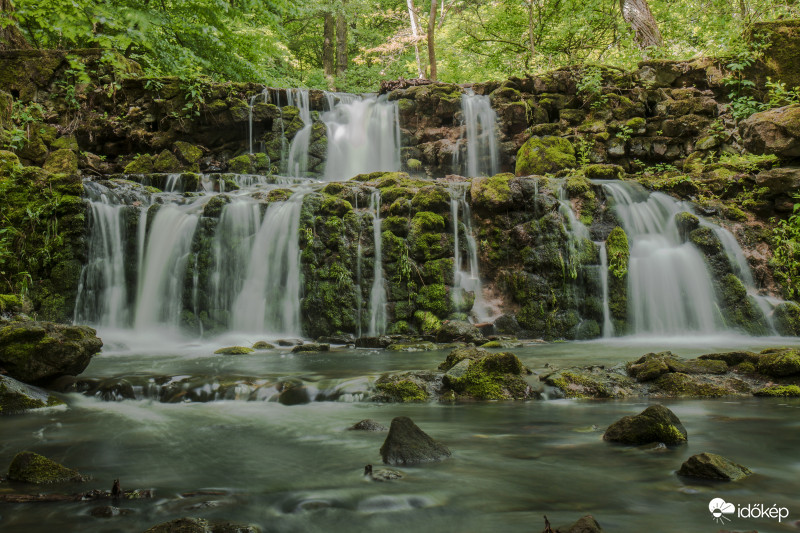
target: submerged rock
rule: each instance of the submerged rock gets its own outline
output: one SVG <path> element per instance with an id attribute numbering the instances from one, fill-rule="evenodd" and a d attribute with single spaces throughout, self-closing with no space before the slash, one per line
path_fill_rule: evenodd
<path id="1" fill-rule="evenodd" d="M 752 474 L 752 471 L 747 468 L 719 455 L 711 453 L 702 453 L 693 456 L 686 460 L 676 474 L 681 476 L 710 479 L 729 481 L 736 481 Z"/>
<path id="2" fill-rule="evenodd" d="M 315 352 L 327 352 L 330 348 L 330 344 L 311 343 L 307 343 L 294 347 L 291 351 L 292 353 Z"/>
<path id="3" fill-rule="evenodd" d="M 435 441 L 415 424 L 410 418 L 401 416 L 393 419 L 386 439 L 381 448 L 380 453 L 385 464 L 398 465 L 412 465 L 426 462 L 439 461 L 451 456 L 450 450 L 444 445 Z"/>
<path id="4" fill-rule="evenodd" d="M 231 346 L 227 347 L 221 348 L 215 351 L 214 354 L 231 355 L 245 355 L 253 352 L 255 350 L 252 348 L 241 346 Z"/>
<path id="5" fill-rule="evenodd" d="M 64 375 L 78 375 L 87 367 L 93 355 L 99 352 L 103 345 L 102 341 L 96 335 L 96 330 L 86 326 L 71 326 L 47 322 L 25 321 L 8 322 L 0 328 L 0 367 L 4 368 L 11 377 L 26 383 L 32 383 Z"/>
<path id="6" fill-rule="evenodd" d="M 349 430 L 370 431 L 385 431 L 389 429 L 382 424 L 372 419 L 365 419 L 358 422 L 349 428 Z"/>
<path id="7" fill-rule="evenodd" d="M 391 481 L 403 478 L 404 474 L 400 471 L 389 469 L 384 469 L 374 470 L 371 464 L 365 465 L 364 476 L 371 480 L 380 482 Z"/>
<path id="8" fill-rule="evenodd" d="M 432 389 L 436 390 L 436 376 L 431 373 L 419 372 L 409 372 L 401 374 L 385 374 L 378 378 L 375 383 L 377 394 L 373 399 L 377 401 L 409 403 L 407 402 L 420 402 L 429 400 L 432 394 Z"/>
<path id="9" fill-rule="evenodd" d="M 143 533 L 261 533 L 260 528 L 253 526 L 234 523 L 221 520 L 212 520 L 200 518 L 190 518 L 186 517 L 169 521 L 149 528 Z"/>
<path id="10" fill-rule="evenodd" d="M 670 410 L 662 405 L 652 405 L 638 415 L 624 417 L 608 427 L 603 437 L 606 441 L 637 445 L 661 442 L 667 445 L 674 445 L 687 443 L 687 434 L 686 430 L 676 415 Z"/>
<path id="11" fill-rule="evenodd" d="M 9 414 L 21 412 L 31 409 L 61 405 L 65 403 L 45 390 L 36 387 L 30 386 L 6 376 L 0 375 L 0 414 Z"/>
<path id="12" fill-rule="evenodd" d="M 87 481 L 85 477 L 75 470 L 63 466 L 41 455 L 31 452 L 25 451 L 17 454 L 13 459 L 9 467 L 8 476 L 8 480 L 37 484 L 44 484 L 66 482 L 72 481 L 77 482 Z"/>

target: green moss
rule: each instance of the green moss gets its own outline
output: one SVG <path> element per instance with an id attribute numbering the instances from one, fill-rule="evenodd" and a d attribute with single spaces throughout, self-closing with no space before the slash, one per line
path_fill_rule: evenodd
<path id="1" fill-rule="evenodd" d="M 388 327 L 387 333 L 391 335 L 401 335 L 406 334 L 413 333 L 413 330 L 410 324 L 404 320 L 397 320 Z"/>
<path id="2" fill-rule="evenodd" d="M 792 302 L 784 302 L 775 307 L 773 320 L 777 332 L 782 335 L 793 336 L 800 336 L 800 306 Z"/>
<path id="3" fill-rule="evenodd" d="M 753 393 L 755 396 L 770 397 L 800 397 L 800 387 L 796 385 L 771 385 L 758 390 Z"/>
<path id="4" fill-rule="evenodd" d="M 620 321 L 627 321 L 627 287 L 628 267 L 630 256 L 629 245 L 626 233 L 621 227 L 617 226 L 611 232 L 606 242 L 606 250 L 609 270 L 608 283 L 609 305 L 612 317 Z"/>
<path id="5" fill-rule="evenodd" d="M 486 178 L 474 178 L 471 183 L 470 192 L 472 203 L 475 209 L 495 212 L 498 210 L 507 210 L 513 208 L 513 197 L 509 182 L 515 177 L 509 173 L 505 173 Z"/>
<path id="6" fill-rule="evenodd" d="M 228 160 L 228 170 L 235 174 L 252 174 L 254 171 L 252 160 L 249 154 L 244 154 Z"/>
<path id="7" fill-rule="evenodd" d="M 437 349 L 436 345 L 431 342 L 416 342 L 412 343 L 395 343 L 387 346 L 386 350 L 396 352 L 412 352 L 433 351 Z"/>
<path id="8" fill-rule="evenodd" d="M 575 151 L 573 146 L 567 139 L 553 136 L 531 137 L 519 150 L 517 154 L 515 174 L 521 176 L 534 174 L 539 175 L 554 173 L 567 168 L 576 167 Z"/>
<path id="9" fill-rule="evenodd" d="M 759 372 L 768 376 L 775 377 L 782 377 L 800 374 L 800 352 L 795 349 L 784 348 L 784 349 L 771 350 L 762 353 L 757 366 Z"/>
<path id="10" fill-rule="evenodd" d="M 20 309 L 22 305 L 22 300 L 19 295 L 7 294 L 0 294 L 0 312 L 8 312 Z"/>
<path id="11" fill-rule="evenodd" d="M 411 202 L 413 207 L 418 211 L 445 212 L 449 210 L 450 202 L 450 196 L 446 190 L 441 186 L 428 185 L 420 189 L 414 196 Z"/>
<path id="12" fill-rule="evenodd" d="M 192 167 L 195 167 L 202 156 L 204 152 L 199 147 L 183 141 L 178 141 L 174 143 L 174 149 L 179 159 L 186 164 Z"/>
<path id="13" fill-rule="evenodd" d="M 255 350 L 252 348 L 241 346 L 233 346 L 221 348 L 215 351 L 214 354 L 233 355 L 243 355 L 251 353 Z"/>
<path id="14" fill-rule="evenodd" d="M 393 401 L 405 403 L 412 402 L 420 402 L 427 401 L 429 397 L 428 393 L 422 387 L 410 380 L 406 379 L 402 379 L 395 381 L 390 381 L 388 378 L 384 381 L 382 376 L 376 384 L 376 389 Z"/>
<path id="15" fill-rule="evenodd" d="M 257 341 L 252 345 L 252 349 L 255 350 L 268 350 L 273 349 L 276 347 L 275 346 L 265 341 Z"/>
<path id="16" fill-rule="evenodd" d="M 353 210 L 352 205 L 347 201 L 334 196 L 328 196 L 323 201 L 319 209 L 319 214 L 326 216 L 331 216 L 344 217 L 345 215 Z"/>
<path id="17" fill-rule="evenodd" d="M 740 373 L 748 374 L 752 374 L 756 372 L 756 368 L 754 364 L 746 361 L 739 364 L 735 367 L 735 370 Z"/>
<path id="18" fill-rule="evenodd" d="M 180 162 L 173 153 L 167 150 L 163 150 L 155 159 L 153 162 L 153 171 L 161 173 L 170 173 L 181 172 L 182 167 Z"/>
<path id="19" fill-rule="evenodd" d="M 606 385 L 600 380 L 584 374 L 579 374 L 568 370 L 546 377 L 546 383 L 561 390 L 567 398 L 606 398 L 613 397 L 613 395 Z"/>
<path id="20" fill-rule="evenodd" d="M 77 471 L 67 468 L 41 455 L 31 452 L 25 451 L 17 454 L 12 461 L 9 467 L 8 478 L 13 481 L 17 481 L 38 484 L 44 484 L 57 483 L 71 481 L 80 481 L 83 479 Z"/>
<path id="21" fill-rule="evenodd" d="M 689 375 L 681 373 L 670 373 L 662 376 L 655 382 L 656 388 L 671 396 L 682 397 L 717 397 L 729 395 L 733 392 L 721 387 L 710 383 L 706 383 Z"/>
<path id="22" fill-rule="evenodd" d="M 442 284 L 427 285 L 421 288 L 418 293 L 416 299 L 417 306 L 423 310 L 430 311 L 440 318 L 445 318 L 450 314 L 452 307 L 446 286 Z"/>
<path id="23" fill-rule="evenodd" d="M 390 231 L 394 234 L 400 236 L 407 236 L 409 229 L 409 221 L 407 217 L 401 216 L 390 216 L 382 220 L 382 229 Z"/>
<path id="24" fill-rule="evenodd" d="M 433 232 L 442 232 L 445 228 L 445 219 L 440 215 L 427 211 L 420 211 L 414 215 L 411 221 L 411 231 L 416 233 Z"/>
<path id="25" fill-rule="evenodd" d="M 441 322 L 434 313 L 427 311 L 415 311 L 413 316 L 419 330 L 425 334 L 434 334 L 441 326 Z"/>
<path id="26" fill-rule="evenodd" d="M 421 272 L 423 280 L 426 284 L 442 285 L 452 283 L 454 263 L 454 259 L 449 257 L 425 262 L 422 266 Z"/>
<path id="27" fill-rule="evenodd" d="M 722 213 L 724 217 L 730 220 L 741 222 L 747 221 L 748 217 L 746 213 L 737 207 L 732 205 L 727 205 L 722 208 Z"/>
<path id="28" fill-rule="evenodd" d="M 78 158 L 76 153 L 69 149 L 60 149 L 49 154 L 43 166 L 44 169 L 51 173 L 74 174 L 78 172 Z"/>

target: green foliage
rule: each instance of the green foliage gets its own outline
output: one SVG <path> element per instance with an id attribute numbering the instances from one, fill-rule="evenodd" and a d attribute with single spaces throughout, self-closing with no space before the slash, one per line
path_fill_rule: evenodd
<path id="1" fill-rule="evenodd" d="M 629 258 L 630 256 L 628 239 L 626 234 L 622 228 L 617 226 L 611 232 L 607 240 L 607 249 L 609 272 L 619 279 L 623 278 L 627 275 Z"/>
<path id="2" fill-rule="evenodd" d="M 577 88 L 578 94 L 582 95 L 591 109 L 600 109 L 606 106 L 609 98 L 603 92 L 603 88 L 602 84 L 603 80 L 602 70 L 597 67 L 591 67 L 584 70 L 582 77 L 577 84 Z"/>
<path id="3" fill-rule="evenodd" d="M 632 128 L 626 125 L 621 125 L 618 131 L 615 136 L 623 142 L 627 142 L 630 139 L 633 132 Z"/>
<path id="4" fill-rule="evenodd" d="M 578 137 L 575 144 L 575 149 L 579 168 L 583 168 L 591 162 L 590 159 L 591 149 L 593 144 L 592 141 L 585 137 Z"/>
<path id="5" fill-rule="evenodd" d="M 779 220 L 772 233 L 773 255 L 771 262 L 776 279 L 782 284 L 786 296 L 793 299 L 800 297 L 800 194 L 794 196 L 796 202 L 793 209 L 793 213 L 785 220 Z"/>

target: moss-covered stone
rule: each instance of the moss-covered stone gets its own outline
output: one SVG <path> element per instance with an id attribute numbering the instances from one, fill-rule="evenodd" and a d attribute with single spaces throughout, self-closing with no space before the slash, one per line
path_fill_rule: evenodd
<path id="1" fill-rule="evenodd" d="M 800 353 L 797 349 L 783 348 L 781 349 L 775 349 L 762 352 L 757 365 L 757 368 L 760 373 L 773 377 L 785 377 L 800 374 Z"/>
<path id="2" fill-rule="evenodd" d="M 572 144 L 567 139 L 553 136 L 531 137 L 519 150 L 517 154 L 515 174 L 521 176 L 534 174 L 539 175 L 554 173 L 567 168 L 571 168 L 576 166 L 575 150 Z"/>
<path id="3" fill-rule="evenodd" d="M 181 163 L 173 153 L 165 149 L 153 160 L 153 171 L 161 173 L 174 173 L 179 172 L 183 169 Z"/>
<path id="4" fill-rule="evenodd" d="M 559 389 L 564 396 L 568 398 L 610 398 L 618 396 L 606 382 L 603 376 L 593 375 L 588 372 L 582 372 L 570 370 L 565 370 L 543 376 L 541 379 L 549 386 Z"/>
<path id="5" fill-rule="evenodd" d="M 449 211 L 450 201 L 450 196 L 444 187 L 436 185 L 429 185 L 421 188 L 413 197 L 411 201 L 412 207 L 418 211 L 445 212 Z"/>
<path id="6" fill-rule="evenodd" d="M 659 353 L 650 353 L 643 356 L 637 360 L 627 364 L 627 372 L 635 379 L 640 382 L 652 381 L 669 372 L 670 370 L 665 359 L 674 357 L 671 352 L 663 352 Z"/>
<path id="7" fill-rule="evenodd" d="M 415 352 L 432 351 L 437 349 L 436 344 L 429 342 L 414 342 L 410 343 L 394 343 L 386 347 L 386 351 L 401 352 Z"/>
<path id="8" fill-rule="evenodd" d="M 491 400 L 525 399 L 530 397 L 532 393 L 530 387 L 522 376 L 527 370 L 517 356 L 509 352 L 490 353 L 485 350 L 464 348 L 454 350 L 439 368 L 448 368 L 443 380 L 443 385 L 456 392 L 458 398 L 466 399 Z"/>
<path id="9" fill-rule="evenodd" d="M 430 311 L 425 311 L 419 310 L 414 312 L 413 318 L 420 332 L 424 334 L 433 334 L 441 328 L 441 321 L 436 314 Z"/>
<path id="10" fill-rule="evenodd" d="M 718 397 L 730 395 L 731 391 L 724 387 L 705 382 L 702 378 L 695 377 L 682 373 L 675 372 L 662 375 L 655 383 L 655 387 L 667 395 L 674 397 Z"/>
<path id="11" fill-rule="evenodd" d="M 49 172 L 53 173 L 70 174 L 75 174 L 78 170 L 78 158 L 76 153 L 69 149 L 61 149 L 50 153 L 44 163 L 43 168 Z"/>
<path id="12" fill-rule="evenodd" d="M 149 154 L 141 154 L 125 166 L 124 171 L 125 174 L 150 174 L 154 172 L 154 158 Z"/>
<path id="13" fill-rule="evenodd" d="M 755 396 L 768 397 L 800 397 L 800 386 L 794 385 L 771 385 L 766 387 L 765 387 L 758 390 L 753 393 Z"/>
<path id="14" fill-rule="evenodd" d="M 274 345 L 265 341 L 257 341 L 251 346 L 255 350 L 268 350 L 273 349 L 276 347 Z"/>
<path id="15" fill-rule="evenodd" d="M 611 164 L 590 164 L 583 168 L 583 171 L 586 177 L 590 179 L 605 180 L 613 180 L 622 179 L 625 174 L 624 168 L 622 166 Z"/>
<path id="16" fill-rule="evenodd" d="M 7 376 L 0 375 L 0 414 L 11 414 L 23 412 L 32 409 L 55 406 L 65 404 L 60 399 L 46 391 L 38 388 L 27 385 Z"/>
<path id="17" fill-rule="evenodd" d="M 488 211 L 494 213 L 499 211 L 508 210 L 514 207 L 513 195 L 510 186 L 510 181 L 515 177 L 509 173 L 505 173 L 486 178 L 473 178 L 470 189 L 470 195 L 472 200 L 472 204 L 475 209 Z"/>
<path id="18" fill-rule="evenodd" d="M 693 456 L 683 463 L 677 473 L 680 476 L 727 481 L 736 481 L 744 478 L 752 474 L 752 471 L 745 467 L 716 454 L 710 453 L 702 453 Z"/>
<path id="19" fill-rule="evenodd" d="M 800 336 L 800 306 L 792 302 L 784 302 L 775 307 L 773 314 L 773 322 L 776 330 L 780 335 L 795 336 Z"/>
<path id="20" fill-rule="evenodd" d="M 662 405 L 652 405 L 638 415 L 624 417 L 610 425 L 603 436 L 604 440 L 626 444 L 638 445 L 661 442 L 667 445 L 675 445 L 687 443 L 687 433 L 682 423 L 674 413 Z"/>
<path id="21" fill-rule="evenodd" d="M 323 201 L 319 209 L 319 214 L 326 216 L 331 216 L 344 217 L 347 213 L 352 212 L 353 208 L 350 202 L 334 196 L 328 196 Z"/>
<path id="22" fill-rule="evenodd" d="M 8 480 L 37 484 L 47 484 L 74 481 L 86 481 L 76 470 L 67 468 L 41 455 L 28 451 L 24 451 L 17 454 L 13 459 L 9 467 L 8 476 Z"/>
<path id="23" fill-rule="evenodd" d="M 244 154 L 233 158 L 228 161 L 228 170 L 233 173 L 238 174 L 254 174 L 253 162 L 249 154 Z"/>
<path id="24" fill-rule="evenodd" d="M 229 346 L 231 347 L 226 347 L 215 350 L 214 354 L 231 355 L 244 355 L 252 353 L 255 349 L 243 346 Z"/>
<path id="25" fill-rule="evenodd" d="M 420 211 L 415 214 L 411 221 L 411 231 L 416 233 L 433 232 L 442 232 L 445 228 L 445 220 L 441 215 L 428 211 Z"/>
<path id="26" fill-rule="evenodd" d="M 606 242 L 606 248 L 608 263 L 608 292 L 609 306 L 612 317 L 623 324 L 627 323 L 627 289 L 628 267 L 630 256 L 629 245 L 626 232 L 618 226 L 611 231 Z M 621 330 L 615 325 L 615 329 L 618 334 L 623 334 L 625 329 Z"/>
<path id="27" fill-rule="evenodd" d="M 176 141 L 173 146 L 178 159 L 181 161 L 191 169 L 195 171 L 200 170 L 197 166 L 198 163 L 203 154 L 203 149 L 184 141 Z"/>
<path id="28" fill-rule="evenodd" d="M 406 377 L 394 376 L 386 374 L 378 379 L 375 384 L 376 389 L 385 397 L 390 401 L 405 403 L 412 402 L 421 402 L 429 400 L 429 395 L 425 388 L 413 380 Z"/>

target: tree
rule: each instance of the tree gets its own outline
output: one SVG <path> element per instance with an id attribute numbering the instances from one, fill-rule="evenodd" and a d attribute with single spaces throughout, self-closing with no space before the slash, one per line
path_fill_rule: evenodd
<path id="1" fill-rule="evenodd" d="M 345 0 L 342 1 L 342 9 L 337 13 L 336 22 L 337 45 L 336 46 L 336 72 L 337 76 L 343 76 L 347 68 L 347 22 L 345 17 L 344 8 Z"/>
<path id="2" fill-rule="evenodd" d="M 646 49 L 652 47 L 656 48 L 663 46 L 663 40 L 656 21 L 652 13 L 646 0 L 620 0 L 620 6 L 624 20 L 631 25 L 634 32 L 634 38 L 638 46 L 642 49 Z"/>
<path id="3" fill-rule="evenodd" d="M 417 66 L 418 74 L 418 78 L 424 78 L 424 72 L 422 66 L 419 49 L 418 38 L 419 40 L 418 24 L 414 7 L 413 0 L 406 0 L 414 42 L 414 46 Z"/>
<path id="4" fill-rule="evenodd" d="M 429 14 L 427 38 L 430 72 L 430 79 L 435 81 L 437 78 L 437 70 L 435 50 L 434 37 L 436 18 L 437 0 L 431 0 L 430 15 Z"/>
<path id="5" fill-rule="evenodd" d="M 30 48 L 28 41 L 18 28 L 16 19 L 14 15 L 14 7 L 11 0 L 0 0 L 0 50 L 9 49 L 25 49 Z"/>
<path id="6" fill-rule="evenodd" d="M 331 12 L 327 11 L 323 13 L 323 40 L 322 59 L 324 76 L 330 80 L 334 74 L 334 18 Z"/>

